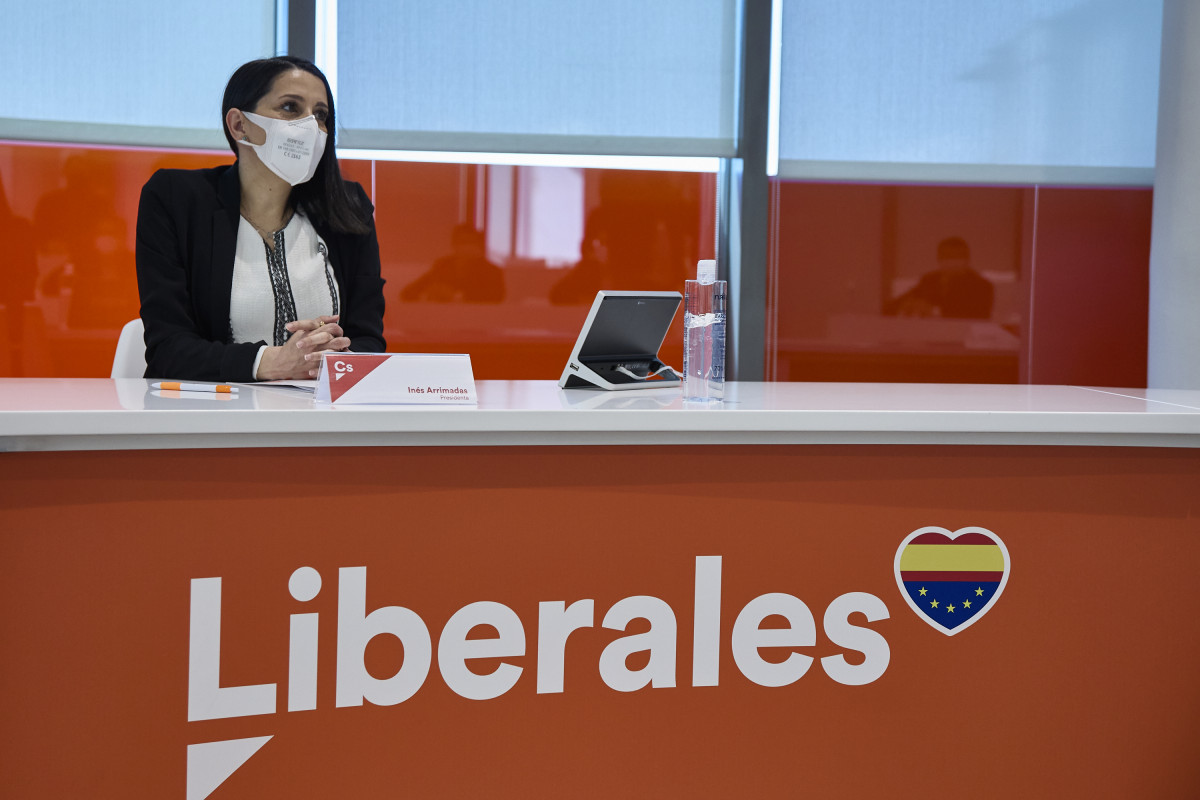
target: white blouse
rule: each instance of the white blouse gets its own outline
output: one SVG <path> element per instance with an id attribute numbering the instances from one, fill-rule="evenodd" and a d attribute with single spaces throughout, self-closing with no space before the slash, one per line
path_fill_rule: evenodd
<path id="1" fill-rule="evenodd" d="M 230 327 L 234 343 L 264 341 L 269 345 L 283 345 L 290 335 L 283 325 L 298 319 L 311 319 L 340 312 L 340 297 L 328 256 L 328 248 L 305 216 L 297 210 L 285 227 L 275 233 L 275 248 L 270 249 L 256 230 L 244 217 L 240 218 L 236 246 L 230 307 Z M 256 372 L 263 353 L 261 349 L 253 367 Z"/>

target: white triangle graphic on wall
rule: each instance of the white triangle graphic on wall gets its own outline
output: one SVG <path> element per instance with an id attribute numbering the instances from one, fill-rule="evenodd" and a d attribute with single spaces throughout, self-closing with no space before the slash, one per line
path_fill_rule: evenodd
<path id="1" fill-rule="evenodd" d="M 234 772 L 259 750 L 273 736 L 266 736 L 211 742 L 189 745 L 187 755 L 187 800 L 204 800 Z"/>

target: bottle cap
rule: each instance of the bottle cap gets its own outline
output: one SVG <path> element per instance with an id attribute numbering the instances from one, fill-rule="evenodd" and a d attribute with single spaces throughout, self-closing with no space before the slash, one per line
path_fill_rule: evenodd
<path id="1" fill-rule="evenodd" d="M 702 284 L 710 284 L 715 283 L 717 276 L 717 262 L 714 260 L 699 260 L 697 268 L 697 280 Z"/>

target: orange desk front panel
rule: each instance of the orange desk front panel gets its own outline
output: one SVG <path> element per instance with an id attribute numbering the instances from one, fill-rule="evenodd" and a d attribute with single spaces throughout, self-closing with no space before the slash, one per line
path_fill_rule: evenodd
<path id="1" fill-rule="evenodd" d="M 0 797 L 17 798 L 770 797 L 1183 797 L 1200 791 L 1196 738 L 1200 538 L 1200 462 L 1191 448 L 848 445 L 299 448 L 0 453 L 0 642 Z M 985 528 L 1004 544 L 1003 591 L 986 612 L 951 635 L 908 604 L 897 581 L 897 551 L 912 532 Z M 971 598 L 943 593 L 939 607 L 948 618 Z"/>

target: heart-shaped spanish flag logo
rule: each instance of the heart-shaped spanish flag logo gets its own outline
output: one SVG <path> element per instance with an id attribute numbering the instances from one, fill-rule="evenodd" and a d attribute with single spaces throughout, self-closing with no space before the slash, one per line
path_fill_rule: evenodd
<path id="1" fill-rule="evenodd" d="M 989 530 L 976 527 L 964 528 L 954 532 L 938 527 L 926 527 L 909 534 L 900 545 L 895 555 L 895 575 L 901 593 L 917 615 L 942 633 L 953 636 L 974 624 L 995 605 L 1007 583 L 1011 568 L 1008 550 L 1000 538 Z"/>

